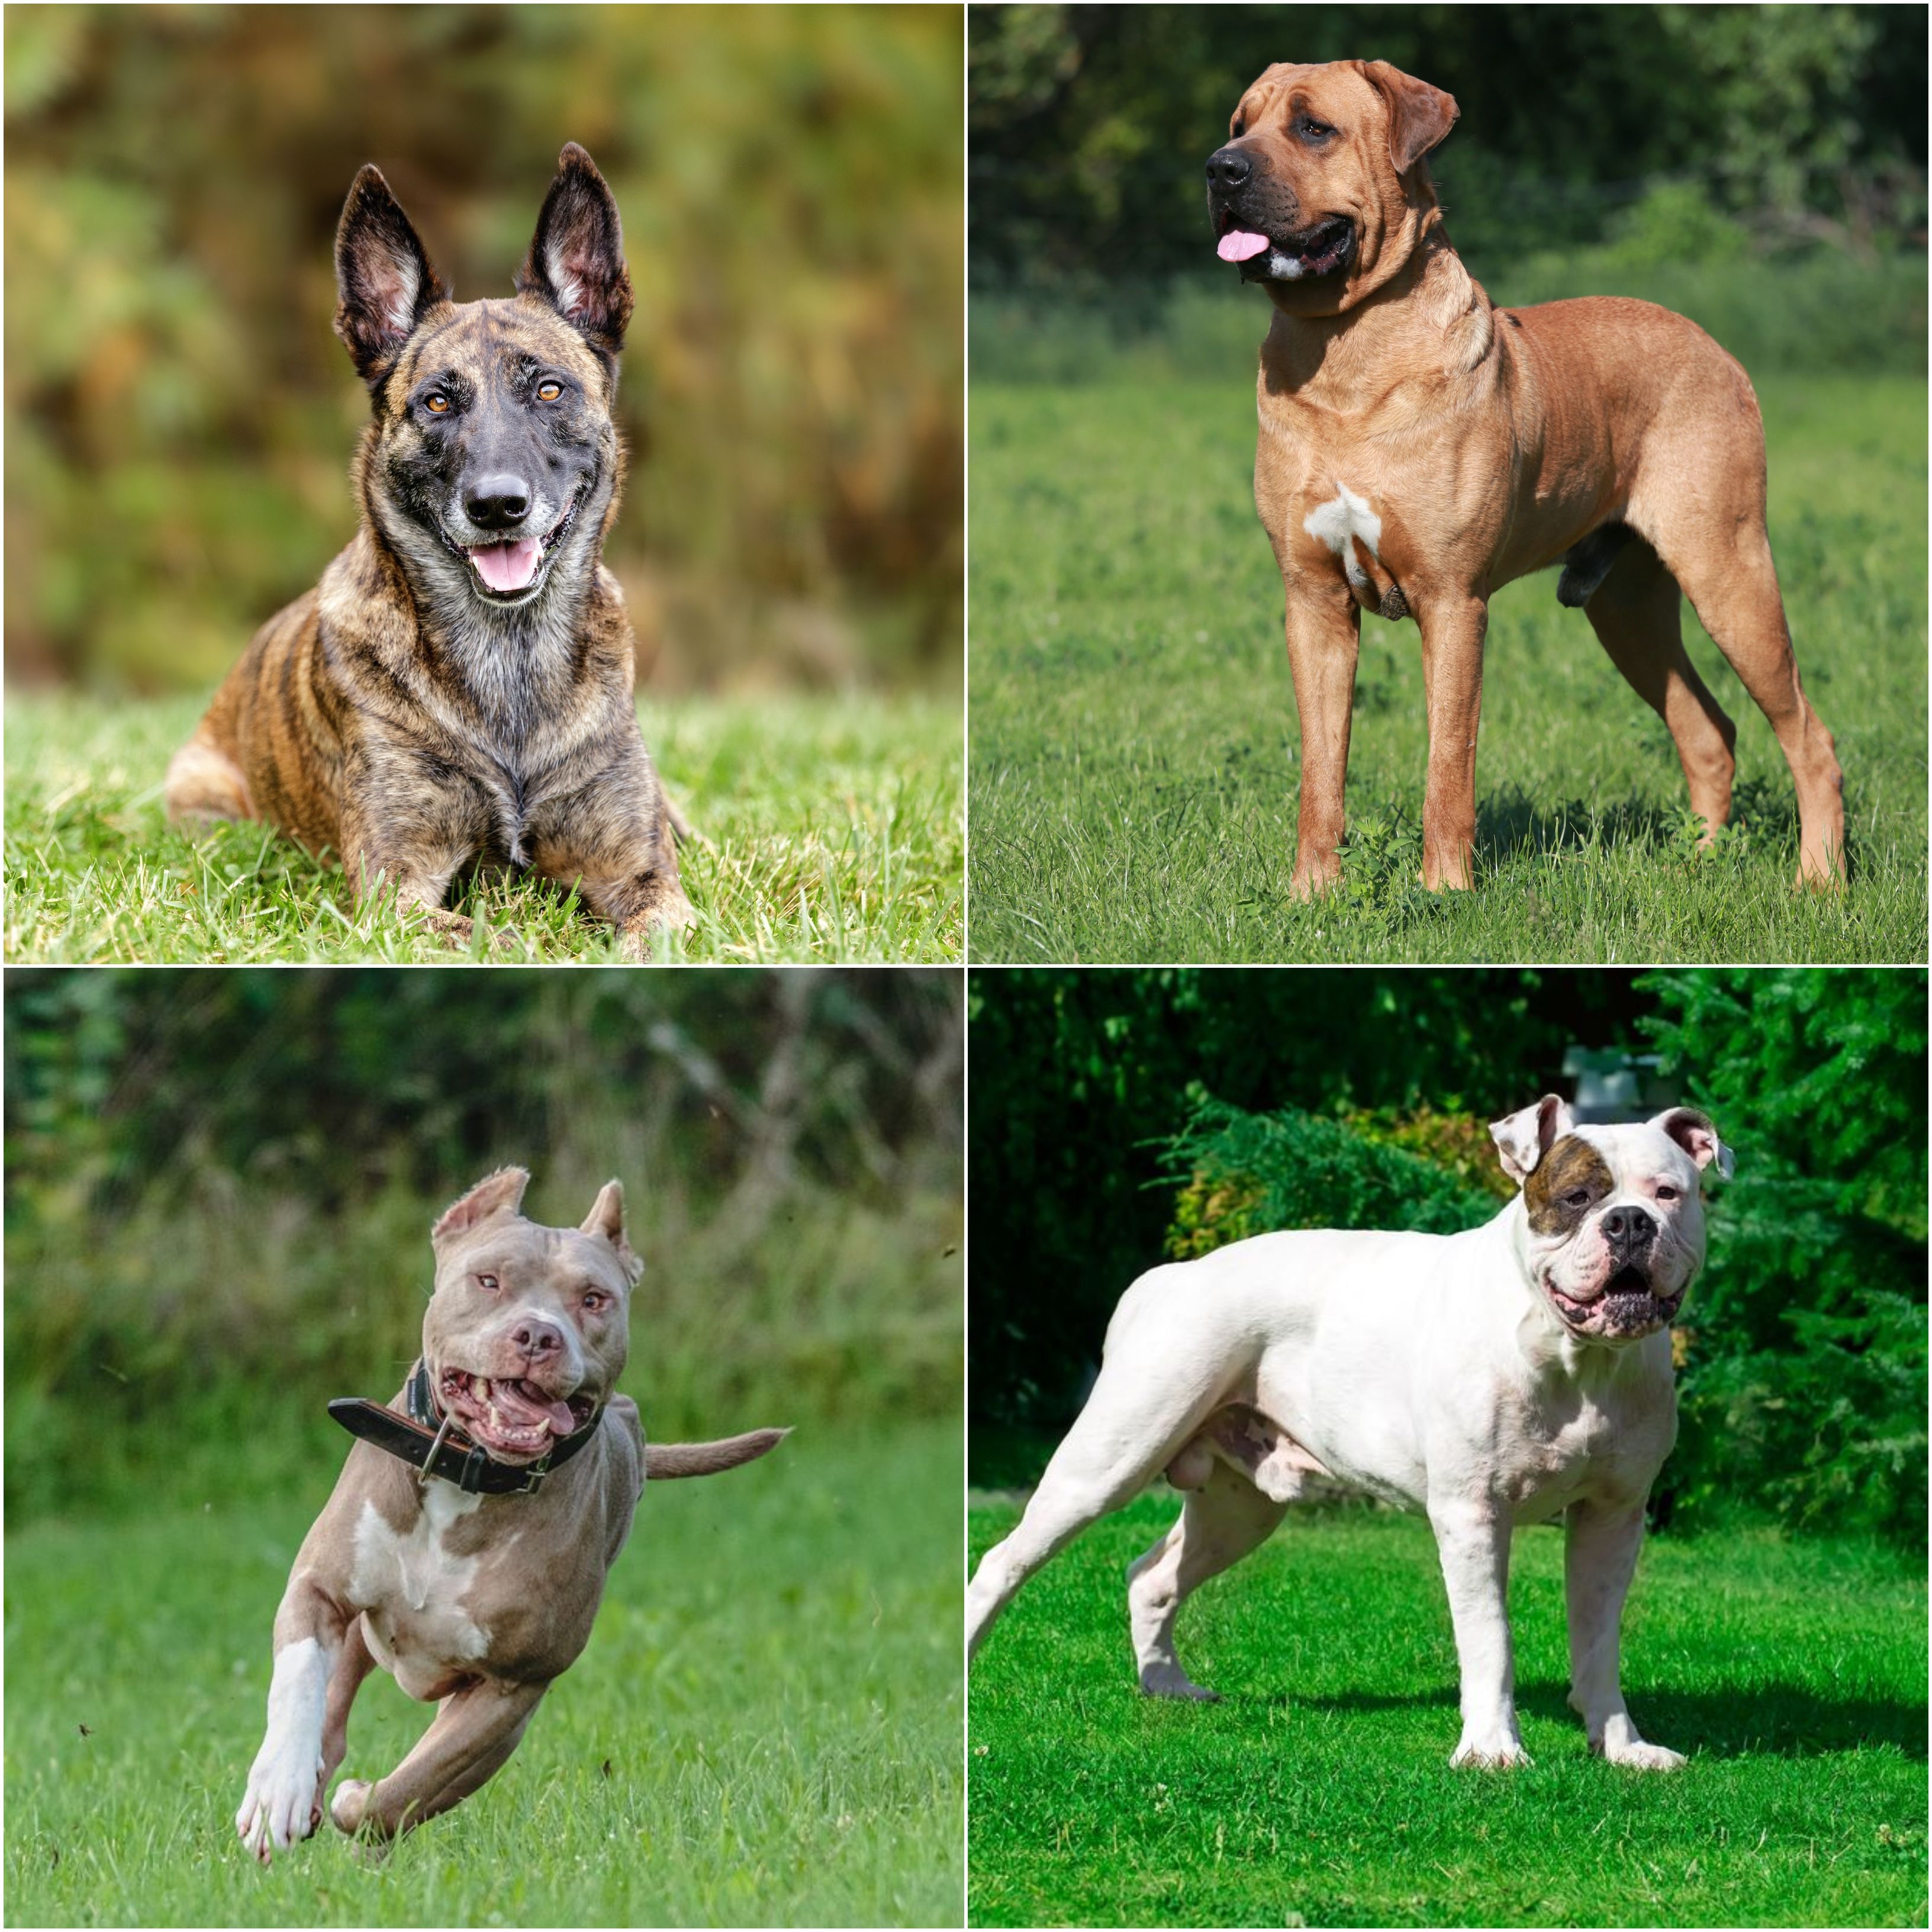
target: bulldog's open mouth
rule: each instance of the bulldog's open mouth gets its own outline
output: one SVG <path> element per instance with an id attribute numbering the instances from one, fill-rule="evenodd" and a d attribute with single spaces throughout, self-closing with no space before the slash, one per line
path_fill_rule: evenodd
<path id="1" fill-rule="evenodd" d="M 552 554 L 572 527 L 584 492 L 574 494 L 559 520 L 545 535 L 484 545 L 464 545 L 442 531 L 446 545 L 468 562 L 473 574 L 472 589 L 486 602 L 508 605 L 519 604 L 536 594 L 548 569 Z"/>
<path id="2" fill-rule="evenodd" d="M 1330 217 L 1304 230 L 1277 237 L 1243 226 L 1232 208 L 1216 210 L 1217 253 L 1222 260 L 1238 264 L 1244 280 L 1298 281 L 1329 274 L 1346 264 L 1352 256 L 1354 245 L 1354 224 L 1346 217 Z"/>
<path id="3" fill-rule="evenodd" d="M 1566 1325 L 1580 1335 L 1600 1339 L 1634 1340 L 1649 1334 L 1673 1321 L 1684 1300 L 1684 1288 L 1669 1294 L 1658 1294 L 1645 1272 L 1634 1264 L 1626 1264 L 1612 1275 L 1598 1294 L 1586 1299 L 1569 1296 L 1552 1282 L 1545 1282 L 1550 1303 Z"/>
<path id="4" fill-rule="evenodd" d="M 493 1456 L 512 1462 L 533 1460 L 548 1452 L 553 1442 L 585 1426 L 597 1406 L 591 1396 L 581 1392 L 567 1399 L 555 1396 L 527 1379 L 488 1379 L 456 1369 L 444 1369 L 438 1379 L 438 1396 L 444 1411 L 462 1430 Z"/>

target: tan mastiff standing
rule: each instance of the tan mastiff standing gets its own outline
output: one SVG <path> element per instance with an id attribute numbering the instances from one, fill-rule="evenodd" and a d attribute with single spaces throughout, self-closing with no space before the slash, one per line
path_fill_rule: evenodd
<path id="1" fill-rule="evenodd" d="M 1266 288 L 1274 310 L 1260 358 L 1256 498 L 1286 583 L 1287 643 L 1300 718 L 1302 770 L 1294 890 L 1306 896 L 1336 878 L 1360 609 L 1418 622 L 1430 742 L 1424 814 L 1424 883 L 1432 888 L 1471 884 L 1476 747 L 1488 598 L 1502 584 L 1562 562 L 1559 601 L 1584 609 L 1611 659 L 1673 734 L 1696 812 L 1714 830 L 1729 815 L 1736 729 L 1691 665 L 1679 635 L 1680 590 L 1772 725 L 1795 777 L 1801 820 L 1801 878 L 1832 885 L 1844 877 L 1841 777 L 1831 736 L 1804 696 L 1766 532 L 1766 460 L 1761 417 L 1738 363 L 1685 318 L 1640 301 L 1591 298 L 1498 311 L 1450 245 L 1424 160 L 1456 119 L 1452 98 L 1380 61 L 1272 65 L 1245 92 L 1206 173 L 1220 254 Z"/>

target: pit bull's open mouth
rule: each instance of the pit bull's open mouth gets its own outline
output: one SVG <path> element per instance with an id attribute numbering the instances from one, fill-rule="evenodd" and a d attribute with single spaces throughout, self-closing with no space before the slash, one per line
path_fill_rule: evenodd
<path id="1" fill-rule="evenodd" d="M 595 1400 L 582 1392 L 566 1400 L 552 1396 L 529 1379 L 488 1379 L 458 1370 L 445 1369 L 438 1379 L 438 1399 L 453 1422 L 493 1456 L 512 1462 L 532 1460 L 548 1452 L 553 1442 L 585 1426 L 596 1410 Z"/>
<path id="2" fill-rule="evenodd" d="M 1276 237 L 1243 225 L 1232 209 L 1224 207 L 1216 211 L 1217 252 L 1222 260 L 1239 264 L 1244 280 L 1299 281 L 1328 274 L 1345 265 L 1352 256 L 1354 244 L 1354 224 L 1346 217 L 1328 218 L 1304 230 Z"/>
<path id="3" fill-rule="evenodd" d="M 572 527 L 583 492 L 574 494 L 559 520 L 546 535 L 485 545 L 464 545 L 443 531 L 445 544 L 468 562 L 473 574 L 472 589 L 486 602 L 509 605 L 520 604 L 535 594 L 548 568 L 551 555 Z"/>

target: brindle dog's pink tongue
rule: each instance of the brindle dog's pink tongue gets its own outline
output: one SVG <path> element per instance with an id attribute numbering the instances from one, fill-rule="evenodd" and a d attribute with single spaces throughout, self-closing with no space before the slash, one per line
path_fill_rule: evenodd
<path id="1" fill-rule="evenodd" d="M 527 586 L 535 577 L 542 548 L 538 540 L 533 538 L 472 550 L 468 553 L 485 584 L 495 592 L 508 593 Z"/>
<path id="2" fill-rule="evenodd" d="M 1222 260 L 1237 262 L 1248 260 L 1269 248 L 1271 244 L 1267 236 L 1234 229 L 1221 238 L 1216 248 L 1219 256 Z"/>

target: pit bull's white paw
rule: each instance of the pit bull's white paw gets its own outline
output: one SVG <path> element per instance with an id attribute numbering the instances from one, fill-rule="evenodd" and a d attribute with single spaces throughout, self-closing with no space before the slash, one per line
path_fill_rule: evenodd
<path id="1" fill-rule="evenodd" d="M 1608 1762 L 1642 1770 L 1666 1772 L 1683 1768 L 1687 1761 L 1684 1756 L 1670 1750 L 1639 1740 L 1612 1745 L 1606 1742 L 1592 1745 L 1592 1750 L 1604 1757 Z"/>
<path id="2" fill-rule="evenodd" d="M 286 1756 L 276 1754 L 272 1742 L 265 1746 L 250 1771 L 244 1796 L 236 1819 L 237 1833 L 251 1853 L 265 1865 L 271 1863 L 274 1850 L 284 1850 L 312 1834 L 321 1821 L 320 1760 L 307 1766 Z"/>
<path id="3" fill-rule="evenodd" d="M 1220 1695 L 1210 1689 L 1193 1683 L 1178 1664 L 1154 1664 L 1142 1666 L 1138 1682 L 1144 1696 L 1206 1702 L 1220 1702 Z"/>
<path id="4" fill-rule="evenodd" d="M 1472 1735 L 1466 1732 L 1450 1760 L 1452 1768 L 1468 1766 L 1487 1769 L 1502 1769 L 1532 1764 L 1533 1761 L 1517 1738 L 1503 1731 Z"/>

